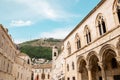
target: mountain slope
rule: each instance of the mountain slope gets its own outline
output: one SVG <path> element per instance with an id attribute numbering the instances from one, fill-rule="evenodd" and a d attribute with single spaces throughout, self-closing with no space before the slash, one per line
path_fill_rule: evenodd
<path id="1" fill-rule="evenodd" d="M 60 51 L 61 43 L 62 45 L 62 40 L 58 39 L 49 38 L 47 39 L 38 39 L 30 41 L 29 41 L 19 44 L 20 50 L 22 52 L 27 54 L 32 58 L 44 58 L 48 60 L 51 60 L 52 58 L 52 48 L 55 44 L 57 46 Z"/>

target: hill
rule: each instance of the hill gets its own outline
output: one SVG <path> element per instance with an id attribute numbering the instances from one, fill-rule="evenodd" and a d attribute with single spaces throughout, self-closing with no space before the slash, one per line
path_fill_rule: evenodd
<path id="1" fill-rule="evenodd" d="M 60 39 L 49 38 L 47 39 L 38 39 L 24 42 L 20 44 L 19 45 L 20 51 L 27 54 L 32 58 L 44 58 L 48 60 L 51 60 L 52 58 L 52 48 L 55 44 L 58 48 L 60 52 L 60 50 L 62 42 L 62 40 Z"/>

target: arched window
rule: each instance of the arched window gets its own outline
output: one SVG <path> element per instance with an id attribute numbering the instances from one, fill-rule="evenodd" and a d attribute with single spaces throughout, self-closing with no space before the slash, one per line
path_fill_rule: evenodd
<path id="1" fill-rule="evenodd" d="M 117 10 L 116 8 L 117 11 L 117 15 L 120 23 L 120 0 L 118 0 L 117 5 Z"/>
<path id="2" fill-rule="evenodd" d="M 41 75 L 41 79 L 45 79 L 45 74 L 43 72 Z"/>
<path id="3" fill-rule="evenodd" d="M 72 68 L 74 71 L 75 66 L 74 68 L 74 62 L 72 62 Z"/>
<path id="4" fill-rule="evenodd" d="M 72 80 L 75 80 L 75 78 L 74 76 Z"/>
<path id="5" fill-rule="evenodd" d="M 91 35 L 90 31 L 86 25 L 85 30 L 85 36 L 87 43 L 87 44 L 91 42 Z"/>
<path id="6" fill-rule="evenodd" d="M 48 73 L 48 78 L 49 80 L 50 76 Z"/>
<path id="7" fill-rule="evenodd" d="M 67 79 L 68 80 L 70 80 L 69 76 Z"/>
<path id="8" fill-rule="evenodd" d="M 111 62 L 111 66 L 113 69 L 118 67 L 117 64 L 117 62 L 115 58 L 112 58 Z"/>
<path id="9" fill-rule="evenodd" d="M 71 46 L 69 42 L 68 41 L 67 46 L 68 54 L 71 54 Z"/>
<path id="10" fill-rule="evenodd" d="M 102 34 L 106 33 L 106 27 L 105 20 L 101 13 L 99 14 L 98 15 L 96 19 L 96 25 L 100 35 L 104 35 Z"/>
<path id="11" fill-rule="evenodd" d="M 81 47 L 81 42 L 79 37 L 77 33 L 75 37 L 76 45 L 77 49 L 80 49 Z"/>
<path id="12" fill-rule="evenodd" d="M 39 80 L 39 75 L 37 73 L 36 80 Z"/>
<path id="13" fill-rule="evenodd" d="M 69 71 L 69 64 L 67 64 L 67 71 Z"/>
<path id="14" fill-rule="evenodd" d="M 54 56 L 56 56 L 56 52 L 54 52 Z"/>
<path id="15" fill-rule="evenodd" d="M 120 0 L 114 0 L 113 9 L 113 13 L 115 20 L 115 21 L 117 25 L 120 24 Z"/>

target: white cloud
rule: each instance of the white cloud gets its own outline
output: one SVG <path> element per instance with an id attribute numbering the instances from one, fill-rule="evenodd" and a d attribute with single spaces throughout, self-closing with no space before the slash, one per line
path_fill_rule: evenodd
<path id="1" fill-rule="evenodd" d="M 63 39 L 70 33 L 73 28 L 71 27 L 65 27 L 67 28 L 62 28 L 56 29 L 50 32 L 45 32 L 41 33 L 40 37 L 45 38 L 50 38 Z"/>
<path id="2" fill-rule="evenodd" d="M 35 14 L 39 16 L 37 17 L 44 18 L 45 18 L 53 20 L 63 20 L 67 19 L 71 17 L 76 17 L 81 16 L 79 15 L 76 16 L 76 14 L 71 14 L 70 12 L 66 12 L 63 8 L 65 7 L 62 8 L 57 5 L 54 4 L 48 0 L 16 0 L 16 2 L 21 3 L 23 5 L 28 7 L 29 8 L 28 11 L 29 9 L 32 10 L 33 13 L 37 13 Z"/>
<path id="3" fill-rule="evenodd" d="M 28 26 L 32 25 L 32 22 L 28 20 L 29 21 L 17 20 L 12 20 L 10 24 L 11 27 L 19 27 L 24 26 Z"/>

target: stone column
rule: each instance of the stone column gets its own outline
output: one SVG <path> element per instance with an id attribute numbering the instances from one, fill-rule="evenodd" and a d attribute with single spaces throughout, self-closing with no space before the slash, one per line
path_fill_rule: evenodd
<path id="1" fill-rule="evenodd" d="M 102 62 L 98 62 L 98 64 L 100 67 L 101 68 L 102 80 L 106 80 L 106 75 L 105 70 L 105 66 Z"/>
<path id="2" fill-rule="evenodd" d="M 82 80 L 82 72 L 78 71 L 78 80 Z"/>
<path id="3" fill-rule="evenodd" d="M 116 59 L 120 67 L 120 56 L 118 57 L 116 57 Z"/>
<path id="4" fill-rule="evenodd" d="M 92 80 L 92 70 L 91 72 L 92 66 L 91 65 L 87 65 L 86 67 L 88 71 L 88 80 Z"/>

